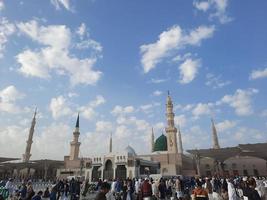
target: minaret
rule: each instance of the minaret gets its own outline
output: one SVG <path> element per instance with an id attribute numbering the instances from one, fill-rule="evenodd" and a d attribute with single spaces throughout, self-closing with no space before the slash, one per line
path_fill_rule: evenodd
<path id="1" fill-rule="evenodd" d="M 109 147 L 109 153 L 112 153 L 112 132 L 110 136 Z"/>
<path id="2" fill-rule="evenodd" d="M 183 150 L 182 141 L 180 128 L 178 125 L 177 139 L 178 137 L 178 152 L 179 154 L 183 154 Z"/>
<path id="3" fill-rule="evenodd" d="M 70 144 L 70 160 L 77 160 L 79 159 L 78 155 L 79 157 L 79 148 L 81 143 L 77 140 L 79 140 L 80 131 L 79 133 L 79 113 L 77 119 L 75 129 L 73 133 L 73 140 Z"/>
<path id="4" fill-rule="evenodd" d="M 151 139 L 151 153 L 154 152 L 154 131 L 152 126 Z"/>
<path id="5" fill-rule="evenodd" d="M 30 127 L 28 139 L 26 143 L 27 143 L 25 151 L 25 154 L 23 154 L 23 162 L 29 162 L 31 155 L 31 146 L 33 142 L 34 126 L 35 128 L 36 121 L 36 117 L 37 109 L 36 107 L 34 114 L 31 124 L 31 129 Z"/>
<path id="6" fill-rule="evenodd" d="M 176 139 L 177 130 L 175 126 L 174 125 L 174 119 L 173 106 L 172 101 L 168 90 L 167 102 L 166 107 L 167 127 L 165 128 L 166 134 L 167 132 L 167 136 L 168 152 L 171 153 L 177 153 L 177 137 Z"/>
<path id="7" fill-rule="evenodd" d="M 220 148 L 218 140 L 217 131 L 213 120 L 211 117 L 212 129 L 212 141 L 213 149 L 219 149 Z"/>

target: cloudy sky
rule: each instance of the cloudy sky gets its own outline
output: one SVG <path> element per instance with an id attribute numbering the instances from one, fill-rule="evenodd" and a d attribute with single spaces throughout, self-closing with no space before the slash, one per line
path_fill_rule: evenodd
<path id="1" fill-rule="evenodd" d="M 156 137 L 162 134 L 165 124 L 165 106 L 167 91 L 170 90 L 175 109 L 175 123 L 181 127 L 184 149 L 207 148 L 211 147 L 211 133 L 210 118 L 214 117 L 217 127 L 220 146 L 232 146 L 243 143 L 267 142 L 267 136 L 267 24 L 266 1 L 220 0 L 134 0 L 76 0 L 0 0 L 0 156 L 20 157 L 24 151 L 28 132 L 35 107 L 39 108 L 32 150 L 33 158 L 63 159 L 69 152 L 69 146 L 78 111 L 81 117 L 80 124 L 81 156 L 87 156 L 108 151 L 108 139 L 112 131 L 115 151 L 121 151 L 129 144 L 139 153 L 149 153 L 151 127 L 154 127 Z"/>

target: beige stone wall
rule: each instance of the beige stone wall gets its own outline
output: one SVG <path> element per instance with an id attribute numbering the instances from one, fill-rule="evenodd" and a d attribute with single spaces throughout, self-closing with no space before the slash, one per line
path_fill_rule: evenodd
<path id="1" fill-rule="evenodd" d="M 79 160 L 65 160 L 65 168 L 68 169 L 73 169 L 80 168 L 80 165 L 81 161 Z"/>
<path id="2" fill-rule="evenodd" d="M 265 160 L 253 157 L 233 157 L 228 159 L 224 162 L 225 164 L 224 170 L 227 172 L 225 173 L 231 175 L 229 176 L 236 175 L 245 175 L 247 174 L 244 174 L 246 169 L 246 171 L 248 176 L 255 176 L 257 171 L 260 176 L 266 176 L 267 174 L 267 163 Z M 203 176 L 207 176 L 208 171 L 209 172 L 213 174 L 214 164 L 213 160 L 212 159 L 204 158 L 206 159 L 201 159 L 201 166 L 200 168 L 202 177 Z"/>
<path id="3" fill-rule="evenodd" d="M 183 162 L 182 156 L 181 154 L 163 153 L 161 154 L 151 154 L 151 160 L 155 161 L 160 162 L 161 170 L 160 168 L 160 173 L 164 175 L 177 175 L 182 174 Z"/>

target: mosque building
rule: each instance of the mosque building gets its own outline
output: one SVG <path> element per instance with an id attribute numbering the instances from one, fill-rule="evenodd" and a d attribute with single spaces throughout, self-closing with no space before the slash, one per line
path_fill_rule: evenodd
<path id="1" fill-rule="evenodd" d="M 31 146 L 33 142 L 37 111 L 35 110 L 31 125 L 25 150 L 22 159 L 16 158 L 12 158 L 0 157 L 0 178 L 10 177 L 23 179 L 28 178 L 48 180 L 52 180 L 56 176 L 60 178 L 65 178 L 69 176 L 79 176 L 88 178 L 91 182 L 100 178 L 105 179 L 142 177 L 152 174 L 159 174 L 163 176 L 173 176 L 177 175 L 192 176 L 197 175 L 206 176 L 210 176 L 215 174 L 228 176 L 239 175 L 267 176 L 267 143 L 247 144 L 240 144 L 235 147 L 220 147 L 216 127 L 212 118 L 211 122 L 212 142 L 212 148 L 206 149 L 193 149 L 183 152 L 182 135 L 180 129 L 175 127 L 174 120 L 173 103 L 170 95 L 168 92 L 166 107 L 166 122 L 165 133 L 155 139 L 153 127 L 151 133 L 151 139 L 150 143 L 151 151 L 149 154 L 141 155 L 137 155 L 135 151 L 131 146 L 127 146 L 122 152 L 113 152 L 112 145 L 112 134 L 110 137 L 108 153 L 85 158 L 80 156 L 80 147 L 81 143 L 79 139 L 80 134 L 79 113 L 73 133 L 73 138 L 70 144 L 70 154 L 64 157 L 64 161 L 44 159 L 38 160 L 31 160 Z"/>
<path id="2" fill-rule="evenodd" d="M 181 174 L 186 175 L 191 175 L 195 173 L 194 165 L 193 161 L 191 157 L 183 153 L 182 137 L 180 129 L 175 127 L 174 120 L 175 115 L 173 111 L 173 105 L 171 97 L 168 92 L 166 107 L 166 111 L 167 125 L 165 129 L 166 135 L 163 134 L 154 141 L 154 133 L 153 128 L 151 134 L 151 153 L 147 155 L 141 155 L 141 157 L 154 161 L 160 162 L 160 174 L 167 176 L 177 175 Z"/>
<path id="3" fill-rule="evenodd" d="M 91 181 L 95 181 L 100 178 L 109 180 L 117 178 L 129 178 L 146 176 L 150 174 L 159 174 L 163 176 L 173 176 L 177 175 L 190 176 L 198 175 L 209 176 L 216 174 L 225 175 L 267 175 L 267 156 L 264 152 L 267 147 L 267 143 L 255 144 L 251 146 L 243 146 L 224 148 L 220 148 L 217 132 L 213 119 L 211 120 L 212 140 L 212 149 L 186 150 L 190 153 L 184 153 L 183 148 L 181 131 L 175 127 L 174 120 L 175 115 L 173 111 L 173 103 L 170 95 L 168 92 L 166 107 L 166 122 L 165 133 L 155 139 L 153 127 L 151 133 L 151 139 L 150 143 L 151 149 L 151 153 L 143 155 L 137 155 L 135 151 L 131 146 L 127 146 L 123 151 L 116 153 L 112 151 L 112 135 L 110 136 L 109 149 L 108 153 L 101 155 L 96 155 L 90 158 L 79 158 L 79 148 L 81 144 L 79 141 L 79 116 L 78 116 L 75 129 L 73 133 L 73 140 L 70 144 L 70 155 L 64 157 L 64 168 L 58 170 L 58 177 L 63 177 L 68 175 L 79 176 L 83 176 L 87 178 Z M 248 153 L 248 148 L 254 150 L 254 154 Z"/>
<path id="4" fill-rule="evenodd" d="M 79 116 L 78 116 L 75 129 L 73 133 L 73 140 L 70 144 L 70 154 L 64 157 L 64 168 L 58 169 L 57 172 L 57 177 L 61 178 L 65 178 L 69 176 L 80 176 L 88 178 L 91 181 L 95 181 L 100 178 L 109 180 L 117 178 L 125 179 L 128 177 L 139 177 L 143 175 L 146 175 L 151 172 L 156 174 L 159 173 L 159 164 L 158 162 L 146 160 L 138 157 L 135 151 L 132 147 L 128 145 L 123 151 L 116 153 L 112 152 L 112 136 L 110 137 L 109 148 L 109 152 L 104 155 L 97 155 L 90 158 L 79 158 L 79 148 L 81 143 L 79 141 Z"/>
<path id="5" fill-rule="evenodd" d="M 63 161 L 46 159 L 34 160 L 30 159 L 32 155 L 31 150 L 32 142 L 33 144 L 34 133 L 36 122 L 37 108 L 36 108 L 34 113 L 29 132 L 28 138 L 26 142 L 26 146 L 24 154 L 22 155 L 22 159 L 16 158 L 4 158 L 0 159 L 0 179 L 10 178 L 10 177 L 18 179 L 30 178 L 34 179 L 45 180 L 52 180 L 56 176 L 57 168 L 61 168 L 64 164 Z"/>
<path id="6" fill-rule="evenodd" d="M 73 140 L 70 145 L 70 155 L 64 157 L 65 169 L 58 170 L 58 176 L 75 175 L 84 175 L 92 181 L 97 180 L 100 178 L 105 179 L 123 178 L 131 177 L 129 178 L 144 176 L 150 174 L 161 174 L 167 176 L 171 176 L 179 174 L 183 174 L 190 175 L 195 174 L 194 164 L 192 158 L 183 154 L 182 139 L 180 129 L 177 130 L 174 124 L 174 119 L 173 104 L 169 93 L 167 97 L 166 111 L 167 125 L 165 129 L 166 135 L 162 135 L 154 141 L 154 133 L 152 128 L 151 139 L 151 153 L 146 155 L 137 155 L 134 149 L 129 145 L 122 151 L 118 153 L 114 153 L 112 150 L 112 135 L 110 138 L 109 149 L 109 153 L 102 155 L 92 157 L 91 160 L 87 159 L 89 167 L 85 167 L 83 172 L 81 172 L 81 158 L 78 159 L 80 142 L 78 142 L 79 133 L 78 120 L 77 121 L 75 130 L 73 134 Z"/>

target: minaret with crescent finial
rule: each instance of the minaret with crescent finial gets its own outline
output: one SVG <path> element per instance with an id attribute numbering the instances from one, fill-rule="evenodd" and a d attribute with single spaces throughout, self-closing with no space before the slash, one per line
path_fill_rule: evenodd
<path id="1" fill-rule="evenodd" d="M 220 146 L 218 140 L 217 132 L 214 122 L 214 121 L 211 117 L 212 129 L 212 145 L 213 149 L 220 149 Z"/>
<path id="2" fill-rule="evenodd" d="M 166 111 L 167 125 L 165 129 L 165 130 L 167 134 L 167 140 L 168 152 L 171 153 L 177 153 L 177 140 L 176 133 L 177 135 L 177 130 L 174 124 L 174 117 L 173 106 L 172 99 L 171 99 L 169 91 L 168 92 L 166 107 Z"/>
<path id="3" fill-rule="evenodd" d="M 78 160 L 79 158 L 79 148 L 81 143 L 79 141 L 79 134 L 80 136 L 79 127 L 79 113 L 77 117 L 75 129 L 73 133 L 73 141 L 71 141 L 70 146 L 70 160 Z"/>
<path id="4" fill-rule="evenodd" d="M 183 154 L 183 152 L 182 140 L 180 128 L 178 125 L 177 139 L 178 137 L 178 152 L 179 154 Z"/>
<path id="5" fill-rule="evenodd" d="M 33 138 L 34 130 L 36 122 L 36 119 L 37 109 L 36 107 L 34 114 L 31 124 L 31 129 L 30 127 L 28 138 L 26 147 L 25 152 L 23 155 L 23 162 L 29 162 L 31 155 L 31 146 L 33 142 Z"/>
<path id="6" fill-rule="evenodd" d="M 109 153 L 112 153 L 112 132 L 110 135 L 109 148 Z"/>
<path id="7" fill-rule="evenodd" d="M 154 143 L 155 145 L 154 138 L 154 131 L 152 126 L 151 137 L 151 153 L 154 152 Z"/>

